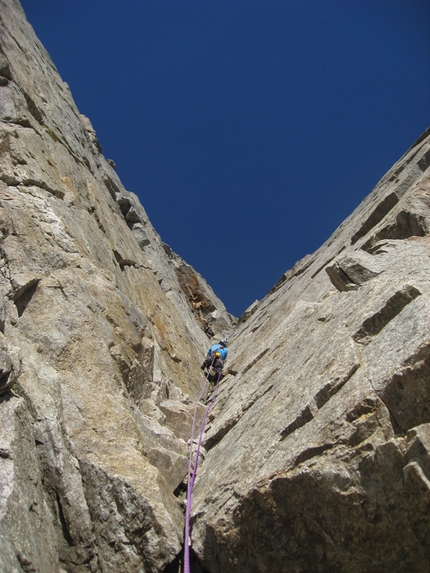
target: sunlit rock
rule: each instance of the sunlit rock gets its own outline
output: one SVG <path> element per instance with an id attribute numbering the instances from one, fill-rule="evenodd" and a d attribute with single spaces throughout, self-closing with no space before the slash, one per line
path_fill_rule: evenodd
<path id="1" fill-rule="evenodd" d="M 114 169 L 114 161 L 103 158 L 101 145 L 89 119 L 79 114 L 69 90 L 29 26 L 17 0 L 0 0 L 0 569 L 6 572 L 75 573 L 160 572 L 177 573 L 183 541 L 186 475 L 205 405 L 194 401 L 207 395 L 200 367 L 211 337 L 227 334 L 231 340 L 229 360 L 203 438 L 192 508 L 193 567 L 200 573 L 378 571 L 427 573 L 429 567 L 430 431 L 430 257 L 430 134 L 426 131 L 322 247 L 285 272 L 267 296 L 247 309 L 237 325 L 202 277 L 159 238 L 137 196 L 125 190 Z M 196 415 L 194 440 L 189 435 Z"/>

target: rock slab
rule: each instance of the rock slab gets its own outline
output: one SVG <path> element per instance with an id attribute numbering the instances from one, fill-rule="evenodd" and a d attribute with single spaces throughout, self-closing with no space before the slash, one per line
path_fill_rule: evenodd
<path id="1" fill-rule="evenodd" d="M 31 28 L 17 0 L 0 0 L 0 489 L 0 571 L 71 572 L 162 571 L 177 555 L 182 545 L 183 511 L 175 492 L 186 472 L 188 450 L 184 436 L 191 426 L 189 411 L 193 398 L 198 394 L 201 374 L 198 366 L 209 343 L 208 335 L 234 323 L 232 318 L 204 280 L 159 239 L 136 195 L 124 189 L 110 160 L 106 160 L 90 120 L 79 113 L 69 90 Z M 179 432 L 173 422 L 174 407 L 168 416 L 165 406 L 169 402 L 184 410 Z"/>
<path id="2" fill-rule="evenodd" d="M 247 311 L 232 339 L 230 374 L 225 378 L 204 443 L 208 452 L 201 469 L 194 497 L 193 545 L 203 571 L 212 573 L 281 571 L 286 573 L 325 572 L 360 573 L 364 571 L 423 572 L 429 571 L 430 429 L 430 342 L 428 328 L 430 317 L 430 133 L 428 129 L 381 181 L 357 209 L 316 253 L 307 257 L 284 275 L 268 296 Z"/>
<path id="3" fill-rule="evenodd" d="M 159 239 L 136 195 L 124 189 L 110 160 L 106 160 L 90 120 L 79 114 L 69 90 L 30 27 L 17 0 L 0 0 L 0 571 L 17 573 L 176 572 L 183 534 L 183 509 L 177 496 L 186 470 L 193 401 L 201 386 L 200 361 L 211 337 L 234 327 L 235 321 L 201 276 Z M 231 334 L 230 364 L 204 437 L 204 451 L 196 484 L 192 519 L 193 567 L 196 573 L 270 572 L 298 573 L 429 572 L 430 426 L 429 254 L 430 242 L 430 131 L 424 133 L 325 244 L 285 273 L 267 296 L 250 307 Z"/>

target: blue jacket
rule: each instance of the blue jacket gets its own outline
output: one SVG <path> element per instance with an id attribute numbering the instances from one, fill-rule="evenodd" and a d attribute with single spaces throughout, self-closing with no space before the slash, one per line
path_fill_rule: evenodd
<path id="1" fill-rule="evenodd" d="M 224 362 L 227 360 L 228 353 L 228 349 L 223 346 L 224 345 L 218 344 L 213 344 L 208 351 L 207 356 L 209 356 L 213 353 L 217 351 L 220 353 L 221 357 Z"/>

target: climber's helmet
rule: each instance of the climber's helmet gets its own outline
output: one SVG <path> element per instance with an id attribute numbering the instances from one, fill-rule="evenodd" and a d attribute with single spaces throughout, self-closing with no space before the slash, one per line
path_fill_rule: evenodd
<path id="1" fill-rule="evenodd" d="M 219 343 L 225 347 L 228 345 L 228 339 L 226 338 L 222 339 L 221 339 Z"/>

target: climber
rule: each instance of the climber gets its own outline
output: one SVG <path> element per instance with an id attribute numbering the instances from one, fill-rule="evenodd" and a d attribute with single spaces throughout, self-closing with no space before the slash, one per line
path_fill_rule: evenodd
<path id="1" fill-rule="evenodd" d="M 210 347 L 208 351 L 205 359 L 201 367 L 202 371 L 203 369 L 212 367 L 221 375 L 222 370 L 225 363 L 227 359 L 228 353 L 227 344 L 228 346 L 228 339 L 225 338 L 220 340 L 218 344 L 215 344 Z"/>

